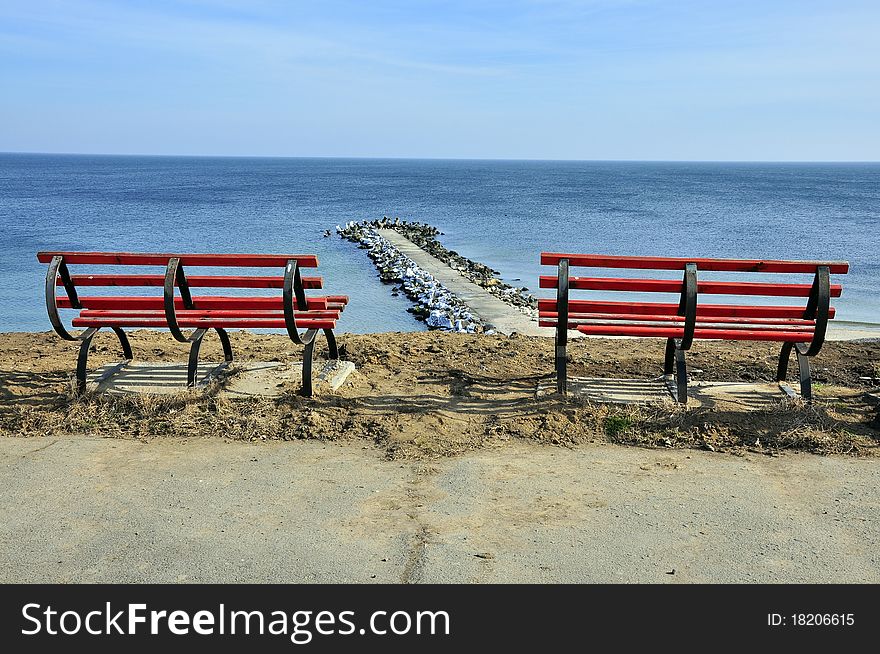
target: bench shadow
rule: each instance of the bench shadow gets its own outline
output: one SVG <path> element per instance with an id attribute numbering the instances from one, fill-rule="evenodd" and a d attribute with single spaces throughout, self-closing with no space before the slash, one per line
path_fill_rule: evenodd
<path id="1" fill-rule="evenodd" d="M 688 394 L 693 406 L 706 409 L 717 409 L 728 408 L 732 405 L 741 408 L 745 411 L 756 411 L 777 408 L 784 402 L 792 399 L 775 383 L 715 382 L 708 383 L 704 382 L 691 385 Z"/>
<path id="2" fill-rule="evenodd" d="M 584 377 L 573 377 L 568 380 L 568 391 L 571 396 L 579 399 L 597 403 L 615 404 L 662 405 L 674 403 L 666 382 L 662 377 L 653 379 L 588 378 Z M 549 384 L 539 387 L 539 393 L 550 393 L 555 391 L 555 378 L 552 378 Z"/>
<path id="3" fill-rule="evenodd" d="M 174 363 L 162 364 L 139 363 L 126 365 L 117 363 L 104 366 L 90 373 L 86 379 L 93 389 L 97 383 L 98 391 L 112 395 L 141 394 L 172 394 L 187 391 L 187 365 Z M 207 362 L 198 365 L 197 383 L 203 385 L 208 377 L 222 371 L 225 366 Z"/>
<path id="4" fill-rule="evenodd" d="M 447 386 L 449 394 L 415 393 L 404 395 L 369 395 L 354 397 L 328 396 L 315 396 L 311 401 L 332 406 L 371 411 L 380 414 L 399 414 L 441 411 L 474 415 L 532 416 L 546 411 L 549 405 L 564 402 L 558 395 L 536 400 L 535 392 L 538 382 L 547 378 L 546 374 L 514 378 L 476 377 L 460 371 L 443 371 L 443 374 L 427 374 L 418 379 L 418 384 L 425 386 Z"/>
<path id="5" fill-rule="evenodd" d="M 664 379 L 569 378 L 569 395 L 563 397 L 555 392 L 556 379 L 554 373 L 513 377 L 476 376 L 460 370 L 429 371 L 418 380 L 419 385 L 448 387 L 448 394 L 428 393 L 415 393 L 404 395 L 368 395 L 355 397 L 317 396 L 311 400 L 324 405 L 372 411 L 381 414 L 419 413 L 429 411 L 443 411 L 474 415 L 498 415 L 506 418 L 520 416 L 535 416 L 574 402 L 614 405 L 677 406 Z M 732 416 L 781 408 L 788 397 L 775 383 L 712 382 L 695 383 L 689 390 L 689 409 L 707 409 L 725 413 Z"/>

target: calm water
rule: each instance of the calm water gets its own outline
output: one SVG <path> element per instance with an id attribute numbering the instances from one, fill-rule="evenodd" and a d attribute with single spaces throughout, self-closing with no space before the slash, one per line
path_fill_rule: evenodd
<path id="1" fill-rule="evenodd" d="M 49 330 L 41 293 L 45 268 L 34 260 L 40 249 L 318 253 L 329 292 L 347 293 L 354 298 L 341 324 L 344 331 L 366 332 L 422 329 L 406 311 L 408 301 L 390 296 L 363 252 L 337 237 L 322 238 L 323 231 L 345 221 L 390 216 L 433 223 L 446 233 L 442 242 L 461 253 L 495 267 L 506 278 L 536 289 L 541 249 L 615 254 L 840 259 L 851 261 L 851 273 L 844 278 L 844 297 L 837 303 L 840 320 L 880 323 L 880 164 L 771 164 L 279 159 L 22 155 L 0 154 L 0 236 L 3 242 L 0 278 L 1 330 Z"/>

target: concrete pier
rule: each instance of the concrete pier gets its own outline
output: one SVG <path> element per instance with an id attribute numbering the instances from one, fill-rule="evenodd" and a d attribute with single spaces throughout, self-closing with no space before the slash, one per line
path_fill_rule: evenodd
<path id="1" fill-rule="evenodd" d="M 497 332 L 508 335 L 515 332 L 523 335 L 553 337 L 553 330 L 548 328 L 538 328 L 537 318 L 531 318 L 520 310 L 488 292 L 442 261 L 434 257 L 393 229 L 378 229 L 379 234 L 422 269 L 434 276 L 437 280 L 467 304 L 469 308 L 485 322 L 493 325 Z"/>

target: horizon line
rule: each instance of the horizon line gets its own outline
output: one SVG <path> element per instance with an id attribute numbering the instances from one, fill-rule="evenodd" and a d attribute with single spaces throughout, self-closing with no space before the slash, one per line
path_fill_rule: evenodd
<path id="1" fill-rule="evenodd" d="M 509 162 L 551 162 L 594 163 L 743 163 L 808 164 L 879 164 L 880 160 L 856 159 L 852 160 L 764 159 L 646 159 L 610 158 L 582 159 L 578 158 L 504 157 L 459 157 L 413 156 L 315 155 L 273 155 L 213 154 L 121 153 L 93 152 L 14 151 L 0 151 L 0 155 L 84 156 L 105 157 L 199 158 L 204 159 L 296 159 L 426 161 L 486 161 Z"/>

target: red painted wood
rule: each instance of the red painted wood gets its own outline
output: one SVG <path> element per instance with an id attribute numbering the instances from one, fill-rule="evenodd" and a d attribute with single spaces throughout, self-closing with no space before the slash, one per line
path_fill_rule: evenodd
<path id="1" fill-rule="evenodd" d="M 296 259 L 300 267 L 313 268 L 318 266 L 318 258 L 314 255 L 292 254 L 190 254 L 156 253 L 86 252 L 38 252 L 37 257 L 41 263 L 49 263 L 54 256 L 63 256 L 66 263 L 71 264 L 143 265 L 157 265 L 166 266 L 171 258 L 179 258 L 183 266 L 267 267 L 284 267 L 289 259 Z"/>
<path id="2" fill-rule="evenodd" d="M 698 294 L 752 295 L 784 297 L 809 297 L 813 284 L 782 284 L 759 282 L 698 281 Z M 569 284 L 570 289 L 588 290 L 682 293 L 682 280 L 570 277 Z M 556 288 L 558 283 L 557 276 L 541 276 L 539 282 L 541 288 Z M 842 286 L 838 284 L 830 285 L 831 297 L 841 297 Z"/>
<path id="3" fill-rule="evenodd" d="M 681 316 L 641 314 L 609 314 L 593 313 L 577 314 L 569 314 L 569 322 L 574 322 L 580 320 L 631 321 L 643 321 L 683 323 L 686 319 Z M 729 324 L 747 324 L 754 325 L 808 327 L 816 323 L 811 320 L 764 318 L 719 317 L 702 319 L 706 322 Z M 554 320 L 558 318 L 558 313 L 554 311 L 542 311 L 538 313 L 540 319 Z"/>
<path id="4" fill-rule="evenodd" d="M 187 275 L 187 282 L 190 287 L 235 288 L 283 288 L 284 276 L 215 276 Z M 163 287 L 165 279 L 164 275 L 133 275 L 95 274 L 93 275 L 71 275 L 71 279 L 76 287 L 140 287 Z M 323 282 L 321 277 L 304 277 L 302 279 L 304 289 L 323 289 Z M 63 286 L 63 282 L 59 276 L 56 281 L 57 286 Z"/>
<path id="5" fill-rule="evenodd" d="M 193 296 L 194 308 L 203 309 L 215 309 L 219 310 L 228 309 L 283 309 L 283 301 L 281 297 L 239 297 L 217 296 Z M 116 296 L 79 297 L 82 307 L 88 309 L 104 309 L 108 310 L 117 309 L 164 309 L 164 302 L 162 297 Z M 308 310 L 317 309 L 328 309 L 327 297 L 319 297 L 307 298 L 307 306 Z M 59 297 L 56 304 L 60 308 L 72 308 L 70 301 L 67 297 Z M 183 310 L 183 302 L 181 298 L 175 298 L 175 307 Z M 294 308 L 299 308 L 294 299 Z"/>
<path id="6" fill-rule="evenodd" d="M 810 342 L 814 336 L 812 332 L 777 331 L 769 330 L 754 331 L 722 329 L 698 329 L 694 330 L 694 338 L 699 339 L 769 341 L 782 342 Z M 654 337 L 667 338 L 683 338 L 683 328 L 669 327 L 626 326 L 620 325 L 611 327 L 587 325 L 579 325 L 577 331 L 589 335 Z"/>
<path id="7" fill-rule="evenodd" d="M 283 319 L 266 318 L 262 319 L 227 318 L 186 318 L 178 321 L 179 326 L 183 328 L 215 327 L 226 328 L 258 328 L 283 329 L 287 326 Z M 77 327 L 132 327 L 155 328 L 167 328 L 167 323 L 164 319 L 150 318 L 87 318 L 77 317 L 72 320 L 72 326 Z M 334 329 L 337 321 L 330 319 L 305 319 L 297 321 L 297 328 Z"/>
<path id="8" fill-rule="evenodd" d="M 650 314 L 659 315 L 677 315 L 679 307 L 679 303 L 620 302 L 579 300 L 569 300 L 569 310 L 572 314 L 585 313 Z M 697 317 L 720 317 L 725 316 L 736 317 L 803 318 L 804 307 L 774 305 L 766 306 L 698 304 Z M 556 311 L 556 299 L 539 299 L 538 304 L 539 311 Z M 829 310 L 829 317 L 834 317 L 835 311 L 832 306 Z"/>
<path id="9" fill-rule="evenodd" d="M 221 317 L 234 318 L 284 318 L 283 310 L 192 310 L 180 309 L 175 311 L 175 315 L 179 318 Z M 155 317 L 164 319 L 164 311 L 152 310 L 93 310 L 85 309 L 80 312 L 80 317 L 89 318 L 95 317 L 114 318 L 148 318 Z M 340 310 L 326 309 L 328 310 L 295 311 L 293 315 L 297 318 L 327 318 L 338 319 L 340 315 Z"/>
<path id="10" fill-rule="evenodd" d="M 814 325 L 761 324 L 741 323 L 719 323 L 712 320 L 696 322 L 695 329 L 717 329 L 743 331 L 772 331 L 782 333 L 814 333 Z M 606 327 L 610 328 L 635 326 L 644 327 L 678 329 L 683 328 L 680 322 L 671 324 L 667 321 L 647 321 L 643 320 L 623 322 L 619 321 L 587 320 L 569 320 L 568 329 L 576 329 L 582 326 L 595 327 Z M 539 326 L 556 327 L 557 319 L 544 318 L 539 321 Z"/>
<path id="11" fill-rule="evenodd" d="M 698 270 L 711 271 L 815 273 L 817 266 L 828 265 L 832 274 L 844 274 L 848 272 L 848 263 L 840 261 L 801 261 L 695 258 L 669 257 L 612 256 L 608 255 L 550 253 L 544 252 L 541 256 L 541 265 L 557 265 L 561 259 L 569 259 L 569 266 L 590 267 L 668 270 L 684 270 L 687 263 L 697 263 Z"/>

